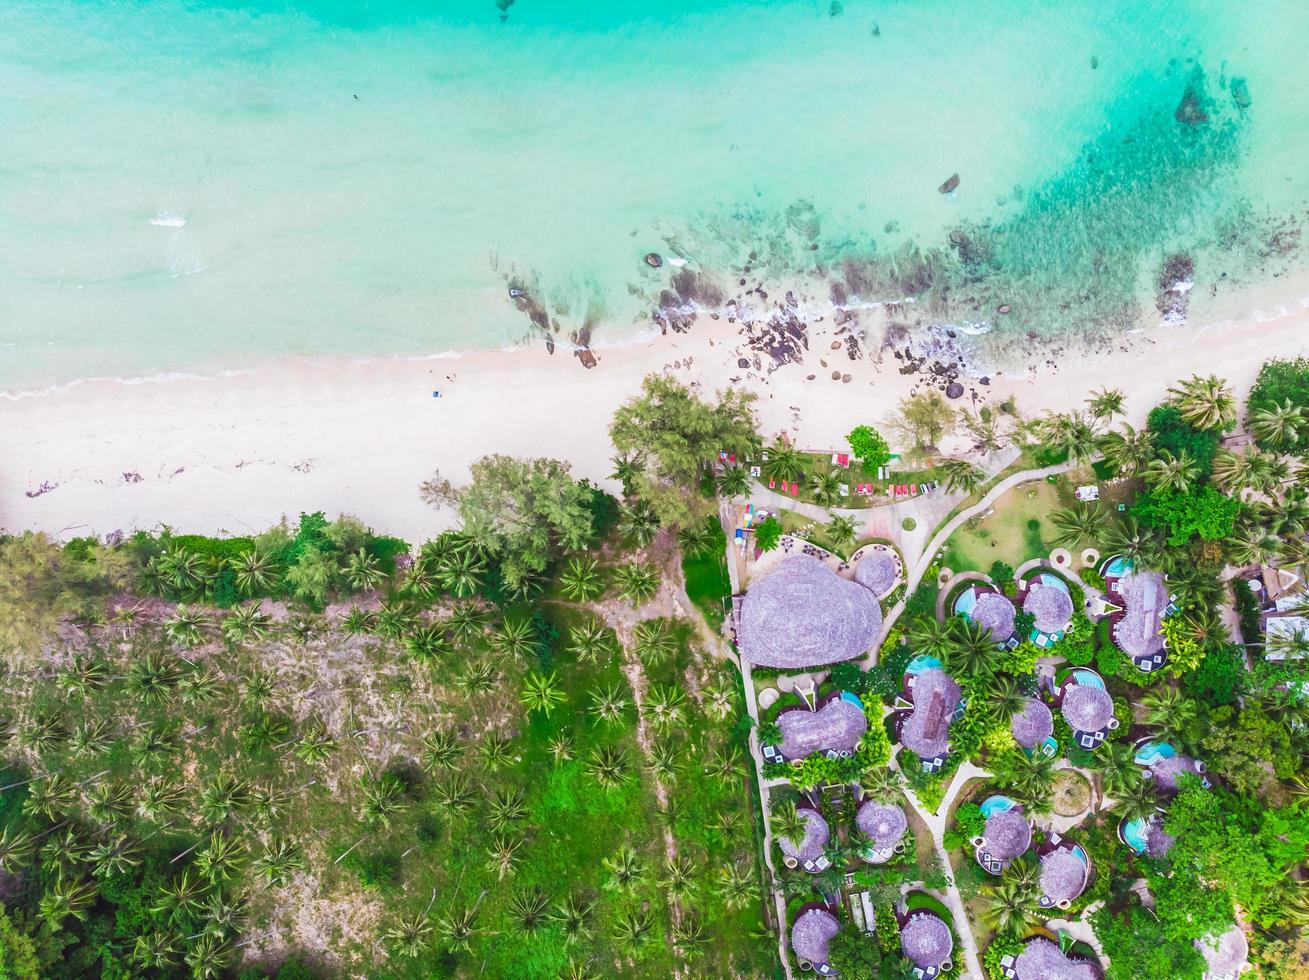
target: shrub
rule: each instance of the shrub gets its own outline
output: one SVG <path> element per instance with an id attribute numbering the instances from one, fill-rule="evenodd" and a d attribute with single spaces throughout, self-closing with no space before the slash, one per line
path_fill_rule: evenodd
<path id="1" fill-rule="evenodd" d="M 365 889 L 388 891 L 393 887 L 400 871 L 400 862 L 393 853 L 377 853 L 362 857 L 356 852 L 352 852 L 343 863 L 357 874 L 361 884 Z"/>
<path id="2" fill-rule="evenodd" d="M 837 688 L 857 694 L 864 693 L 868 685 L 866 674 L 857 664 L 848 661 L 834 665 L 830 673 L 830 681 Z"/>
<path id="3" fill-rule="evenodd" d="M 1124 653 L 1114 645 L 1102 646 L 1096 653 L 1096 665 L 1098 672 L 1107 677 L 1112 676 L 1120 676 L 1129 665 L 1128 659 Z"/>
<path id="4" fill-rule="evenodd" d="M 1002 560 L 997 560 L 990 565 L 989 574 L 993 582 L 998 584 L 1008 582 L 1012 583 L 1014 576 L 1014 568 Z"/>
<path id="5" fill-rule="evenodd" d="M 1102 592 L 1107 588 L 1107 584 L 1104 578 L 1094 568 L 1088 567 L 1081 568 L 1078 574 L 1080 579 L 1086 584 Z"/>
<path id="6" fill-rule="evenodd" d="M 916 529 L 916 521 L 911 517 L 907 517 L 902 520 L 901 525 L 902 529 L 907 532 L 910 532 Z"/>
<path id="7" fill-rule="evenodd" d="M 888 442 L 874 429 L 867 425 L 859 425 L 848 434 L 847 439 L 853 454 L 862 461 L 865 472 L 876 473 L 877 469 L 889 461 L 890 453 Z"/>
<path id="8" fill-rule="evenodd" d="M 1257 645 L 1262 640 L 1259 602 L 1246 579 L 1236 578 L 1231 584 L 1238 616 L 1241 636 L 1247 646 Z"/>
<path id="9" fill-rule="evenodd" d="M 956 810 L 955 817 L 956 828 L 967 838 L 971 839 L 982 834 L 986 822 L 979 805 L 975 803 L 970 802 L 962 805 Z"/>
<path id="10" fill-rule="evenodd" d="M 755 529 L 757 547 L 766 552 L 773 550 L 777 547 L 782 531 L 782 526 L 776 518 L 770 515 L 758 524 Z"/>
<path id="11" fill-rule="evenodd" d="M 1157 450 L 1166 450 L 1178 457 L 1183 451 L 1192 458 L 1199 468 L 1202 480 L 1207 479 L 1211 471 L 1212 461 L 1220 440 L 1220 435 L 1217 431 L 1196 429 L 1184 420 L 1179 409 L 1172 404 L 1163 404 L 1152 409 L 1147 417 L 1147 428 L 1154 434 Z"/>

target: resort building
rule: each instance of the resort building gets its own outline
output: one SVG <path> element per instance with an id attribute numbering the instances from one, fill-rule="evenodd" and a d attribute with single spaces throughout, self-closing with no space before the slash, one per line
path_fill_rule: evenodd
<path id="1" fill-rule="evenodd" d="M 1067 909 L 1085 890 L 1092 880 L 1093 867 L 1089 856 L 1081 846 L 1051 833 L 1047 840 L 1037 848 L 1041 868 L 1039 885 L 1041 907 Z"/>
<path id="2" fill-rule="evenodd" d="M 777 836 L 777 842 L 783 854 L 783 863 L 789 868 L 801 868 L 811 874 L 818 874 L 832 866 L 825 853 L 830 837 L 830 829 L 825 819 L 817 810 L 807 807 L 797 807 L 799 813 L 806 820 L 806 829 L 803 839 L 797 842 L 783 836 Z"/>
<path id="3" fill-rule="evenodd" d="M 887 862 L 897 853 L 904 853 L 903 841 L 908 825 L 906 813 L 901 805 L 883 803 L 869 799 L 862 803 L 856 814 L 856 825 L 866 839 L 866 844 L 860 849 L 860 854 L 865 863 L 880 864 Z"/>
<path id="4" fill-rule="evenodd" d="M 1179 780 L 1184 774 L 1196 777 L 1204 788 L 1210 788 L 1211 784 L 1206 775 L 1207 769 L 1203 763 L 1181 754 L 1170 743 L 1146 739 L 1137 744 L 1134 761 L 1144 769 L 1144 776 L 1152 780 L 1160 795 L 1166 798 L 1174 797 L 1180 790 Z"/>
<path id="5" fill-rule="evenodd" d="M 1297 603 L 1293 608 L 1286 611 L 1273 611 L 1263 617 L 1265 659 L 1271 661 L 1295 660 L 1304 658 L 1309 652 L 1309 616 L 1304 615 L 1303 608 Z"/>
<path id="6" fill-rule="evenodd" d="M 943 767 L 948 755 L 949 726 L 964 715 L 965 704 L 960 687 L 944 670 L 937 658 L 921 655 L 910 661 L 903 679 L 903 705 L 910 710 L 900 710 L 896 716 L 897 735 L 902 745 L 919 757 L 923 772 L 935 772 Z"/>
<path id="7" fill-rule="evenodd" d="M 1119 724 L 1114 715 L 1114 705 L 1102 678 L 1093 669 L 1079 667 L 1057 673 L 1054 691 L 1054 702 L 1073 732 L 1074 743 L 1082 749 L 1091 750 L 1099 746 L 1107 736 L 1108 732 L 1117 728 Z"/>
<path id="8" fill-rule="evenodd" d="M 1118 828 L 1118 837 L 1127 846 L 1136 853 L 1152 859 L 1160 859 L 1167 855 L 1175 842 L 1174 838 L 1166 833 L 1163 828 L 1163 816 L 1156 812 L 1147 818 L 1138 818 L 1120 821 Z"/>
<path id="9" fill-rule="evenodd" d="M 989 584 L 975 583 L 965 588 L 956 598 L 953 605 L 953 614 L 963 616 L 985 630 L 998 645 L 1004 647 L 1015 647 L 1021 640 L 1015 636 L 1014 625 L 1016 611 L 1012 602 Z"/>
<path id="10" fill-rule="evenodd" d="M 1023 610 L 1034 617 L 1030 639 L 1038 648 L 1047 649 L 1062 638 L 1070 625 L 1074 611 L 1072 596 L 1067 582 L 1058 574 L 1043 572 L 1023 581 Z"/>
<path id="11" fill-rule="evenodd" d="M 948 924 L 949 912 L 942 903 L 924 892 L 912 891 L 906 894 L 896 911 L 902 953 L 913 965 L 913 975 L 921 980 L 930 980 L 952 970 L 953 932 Z"/>
<path id="12" fill-rule="evenodd" d="M 1010 720 L 1010 729 L 1017 745 L 1030 755 L 1037 752 L 1051 756 L 1058 752 L 1058 744 L 1053 735 L 1053 717 L 1048 705 L 1036 698 L 1028 698 L 1019 710 L 1015 711 Z"/>
<path id="13" fill-rule="evenodd" d="M 1236 980 L 1248 966 L 1248 942 L 1242 929 L 1234 924 L 1229 930 L 1218 936 L 1209 936 L 1202 939 L 1194 940 L 1194 944 L 1206 961 L 1206 970 L 1203 976 L 1204 980 Z"/>
<path id="14" fill-rule="evenodd" d="M 1167 663 L 1167 651 L 1161 625 L 1164 618 L 1176 611 L 1165 583 L 1165 575 L 1157 572 L 1134 571 L 1130 562 L 1120 556 L 1113 556 L 1102 564 L 1101 573 L 1105 580 L 1107 597 L 1119 608 L 1109 615 L 1114 642 L 1133 662 L 1139 670 L 1150 673 Z"/>
<path id="15" fill-rule="evenodd" d="M 1007 955 L 1001 959 L 1002 974 L 1009 980 L 1103 980 L 1104 974 L 1093 949 L 1081 943 L 1075 943 L 1065 952 L 1059 944 L 1044 936 L 1038 935 L 1026 940 L 1023 950 L 1015 956 Z"/>
<path id="16" fill-rule="evenodd" d="M 828 950 L 830 941 L 840 930 L 839 919 L 822 903 L 811 903 L 802 907 L 793 921 L 790 934 L 791 946 L 802 971 L 811 971 L 820 976 L 836 976 L 839 972 L 828 964 Z"/>
<path id="17" fill-rule="evenodd" d="M 1017 803 L 1005 796 L 995 795 L 986 799 L 980 806 L 985 820 L 983 833 L 972 840 L 976 862 L 990 874 L 999 876 L 1016 859 L 1026 852 L 1031 845 L 1033 833 L 1032 825 Z"/>
<path id="18" fill-rule="evenodd" d="M 854 565 L 854 581 L 870 591 L 878 599 L 883 598 L 892 591 L 902 574 L 901 561 L 895 552 L 883 545 L 871 545 L 852 558 Z"/>
<path id="19" fill-rule="evenodd" d="M 776 762 L 798 762 L 815 753 L 821 753 L 831 759 L 850 757 L 868 728 L 868 722 L 863 702 L 850 692 L 833 692 L 822 699 L 815 711 L 804 707 L 787 708 L 779 713 L 775 721 L 783 735 L 778 745 L 762 745 L 761 750 L 765 760 Z"/>
<path id="20" fill-rule="evenodd" d="M 857 658 L 875 644 L 882 624 L 880 605 L 868 589 L 840 576 L 819 558 L 801 554 L 784 559 L 772 572 L 750 587 L 740 603 L 737 630 L 741 656 L 753 665 L 799 670 Z"/>

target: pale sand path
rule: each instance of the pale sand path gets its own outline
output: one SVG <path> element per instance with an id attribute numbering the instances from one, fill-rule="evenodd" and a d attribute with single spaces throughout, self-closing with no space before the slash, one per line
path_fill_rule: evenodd
<path id="1" fill-rule="evenodd" d="M 238 377 L 137 384 L 94 382 L 39 395 L 0 399 L 0 528 L 38 528 L 68 536 L 166 524 L 185 530 L 241 533 L 265 528 L 285 513 L 318 510 L 355 513 L 377 528 L 419 541 L 450 522 L 418 501 L 415 487 L 437 467 L 458 482 L 471 462 L 487 452 L 553 456 L 571 461 L 576 475 L 604 481 L 611 470 L 607 423 L 618 405 L 637 390 L 643 374 L 666 367 L 683 379 L 719 389 L 743 372 L 736 367 L 735 326 L 703 320 L 690 335 L 658 338 L 627 348 L 601 352 L 600 367 L 586 372 L 563 350 L 552 357 L 540 349 L 429 360 L 279 362 Z M 1266 356 L 1295 356 L 1309 347 L 1309 313 L 1299 301 L 1261 315 L 1204 328 L 1165 328 L 1122 340 L 1134 350 L 1109 356 L 1065 356 L 1057 373 L 995 379 L 989 390 L 993 401 L 1013 392 L 1024 414 L 1079 406 L 1090 389 L 1107 384 L 1125 391 L 1130 418 L 1137 422 L 1177 378 L 1196 372 L 1225 374 L 1244 394 Z M 766 435 L 787 431 L 804 447 L 838 447 L 854 423 L 881 421 L 914 384 L 889 356 L 883 365 L 828 354 L 832 323 L 811 326 L 811 351 L 805 365 L 787 365 L 764 382 L 747 378 L 742 384 L 760 392 L 758 411 Z M 824 357 L 854 378 L 842 385 L 816 362 Z M 24 494 L 48 482 L 58 488 L 33 499 Z"/>

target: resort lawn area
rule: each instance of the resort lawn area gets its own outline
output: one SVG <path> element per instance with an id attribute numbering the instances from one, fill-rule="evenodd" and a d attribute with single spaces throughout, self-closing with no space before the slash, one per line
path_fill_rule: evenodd
<path id="1" fill-rule="evenodd" d="M 1055 531 L 1048 518 L 1051 512 L 1069 506 L 1073 501 L 1073 483 L 1065 478 L 1055 485 L 1043 480 L 1022 484 L 1004 495 L 986 516 L 966 522 L 947 541 L 942 565 L 957 573 L 963 571 L 987 572 L 995 561 L 1002 561 L 1015 568 L 1030 559 L 1048 556 L 1051 548 L 1047 538 Z"/>
<path id="2" fill-rule="evenodd" d="M 706 523 L 713 542 L 699 555 L 683 554 L 682 566 L 688 597 L 706 619 L 715 632 L 720 631 L 725 618 L 724 599 L 731 595 L 731 583 L 725 558 L 726 537 L 716 516 L 708 518 Z"/>
<path id="3" fill-rule="evenodd" d="M 809 503 L 817 503 L 812 492 L 812 480 L 817 477 L 834 472 L 849 488 L 849 495 L 832 502 L 831 506 L 849 509 L 857 509 L 896 502 L 887 493 L 888 486 L 900 484 L 923 483 L 941 479 L 941 469 L 927 464 L 910 466 L 903 460 L 892 460 L 887 478 L 878 480 L 875 473 L 867 475 L 856 461 L 848 468 L 833 464 L 829 453 L 803 453 L 806 466 L 805 471 L 799 480 L 800 492 L 794 499 Z M 871 496 L 856 495 L 855 484 L 872 483 L 875 489 Z M 769 477 L 759 477 L 763 486 L 768 487 Z M 776 491 L 781 493 L 781 481 L 777 481 Z"/>

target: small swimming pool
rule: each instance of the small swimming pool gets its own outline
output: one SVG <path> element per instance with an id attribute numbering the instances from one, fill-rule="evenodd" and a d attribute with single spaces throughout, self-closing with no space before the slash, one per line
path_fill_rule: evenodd
<path id="1" fill-rule="evenodd" d="M 1101 689 L 1105 689 L 1105 684 L 1098 674 L 1085 670 L 1075 670 L 1073 673 L 1073 678 L 1078 684 Z"/>
<path id="2" fill-rule="evenodd" d="M 1126 822 L 1121 825 L 1121 835 L 1126 844 L 1138 854 L 1144 853 L 1148 845 L 1148 833 L 1149 827 L 1147 821 L 1141 818 L 1137 818 Z"/>
<path id="3" fill-rule="evenodd" d="M 995 814 L 1005 812 L 1014 809 L 1017 805 L 1013 800 L 1001 795 L 995 795 L 986 799 L 980 806 L 981 813 L 985 817 L 989 817 Z"/>
<path id="4" fill-rule="evenodd" d="M 966 589 L 956 598 L 953 610 L 956 615 L 962 615 L 971 618 L 971 615 L 977 603 L 978 595 L 976 588 L 971 587 Z"/>
<path id="5" fill-rule="evenodd" d="M 1149 766 L 1163 760 L 1175 757 L 1177 753 L 1176 749 L 1167 742 L 1156 742 L 1152 741 L 1144 743 L 1137 749 L 1134 759 L 1138 765 Z"/>
<path id="6" fill-rule="evenodd" d="M 1132 564 L 1121 556 L 1115 556 L 1106 563 L 1102 572 L 1103 577 L 1120 577 L 1132 571 Z"/>
<path id="7" fill-rule="evenodd" d="M 906 673 L 913 675 L 917 675 L 931 669 L 938 669 L 942 667 L 942 661 L 937 658 L 930 655 L 920 654 L 912 659 L 908 664 L 906 668 Z"/>

